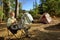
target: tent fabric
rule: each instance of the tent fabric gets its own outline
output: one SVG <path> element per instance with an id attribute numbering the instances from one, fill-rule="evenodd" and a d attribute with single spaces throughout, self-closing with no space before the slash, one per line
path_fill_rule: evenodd
<path id="1" fill-rule="evenodd" d="M 45 23 L 49 23 L 53 20 L 52 19 L 48 13 L 45 13 L 41 16 L 40 21 L 41 22 Z"/>
<path id="2" fill-rule="evenodd" d="M 27 13 L 25 14 L 28 16 L 30 21 L 33 21 L 33 18 L 31 14 Z"/>
<path id="3" fill-rule="evenodd" d="M 32 14 L 26 13 L 25 12 L 21 18 L 21 24 L 23 25 L 27 24 L 31 24 L 33 20 L 33 17 L 30 15 Z"/>

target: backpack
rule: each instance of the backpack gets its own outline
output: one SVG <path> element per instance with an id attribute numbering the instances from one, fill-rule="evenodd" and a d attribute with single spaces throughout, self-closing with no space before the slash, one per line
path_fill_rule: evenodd
<path id="1" fill-rule="evenodd" d="M 14 34 L 16 34 L 19 29 L 19 26 L 17 24 L 13 24 L 15 25 L 11 25 L 10 27 L 7 28 Z"/>

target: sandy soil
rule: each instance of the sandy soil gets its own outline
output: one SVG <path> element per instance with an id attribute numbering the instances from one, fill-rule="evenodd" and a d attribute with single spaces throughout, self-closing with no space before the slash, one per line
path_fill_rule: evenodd
<path id="1" fill-rule="evenodd" d="M 29 34 L 28 32 L 29 37 L 26 37 L 25 34 L 24 30 L 18 30 L 16 35 L 15 33 L 16 37 L 9 31 L 8 31 L 8 30 L 5 23 L 0 23 L 0 40 L 4 40 L 2 39 L 7 40 L 11 40 L 9 39 L 14 40 L 60 40 L 60 19 L 58 17 L 57 19 L 53 19 L 53 21 L 49 24 L 36 23 L 30 25 L 31 27 L 29 30 Z M 8 37 L 8 32 L 9 32 L 9 36 Z"/>

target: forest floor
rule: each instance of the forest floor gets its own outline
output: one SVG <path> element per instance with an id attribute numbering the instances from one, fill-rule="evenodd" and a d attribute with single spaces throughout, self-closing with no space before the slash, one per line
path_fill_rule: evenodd
<path id="1" fill-rule="evenodd" d="M 23 37 L 25 33 L 23 30 L 19 30 L 17 31 L 17 34 L 14 35 L 13 37 L 12 33 L 9 31 L 9 36 L 8 36 L 8 29 L 7 29 L 6 23 L 0 23 L 0 40 L 3 40 L 4 39 L 4 40 L 10 40 L 11 39 L 11 40 L 60 40 L 60 18 L 53 18 L 52 21 L 50 24 L 43 24 L 43 23 L 34 23 L 30 25 L 32 27 L 28 30 L 29 33 L 28 33 L 29 37 Z M 17 36 L 15 37 L 15 35 Z M 16 38 L 16 37 L 18 37 Z"/>

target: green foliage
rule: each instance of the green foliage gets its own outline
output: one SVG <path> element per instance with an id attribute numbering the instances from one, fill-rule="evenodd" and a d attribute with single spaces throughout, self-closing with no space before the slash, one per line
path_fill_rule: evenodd
<path id="1" fill-rule="evenodd" d="M 10 8 L 11 6 L 10 10 L 14 10 L 16 5 L 15 2 L 15 0 L 10 0 Z"/>
<path id="2" fill-rule="evenodd" d="M 22 11 L 22 5 L 23 4 L 19 3 L 19 13 L 23 12 Z"/>
<path id="3" fill-rule="evenodd" d="M 0 18 L 2 18 L 4 14 L 3 13 L 0 9 Z"/>
<path id="4" fill-rule="evenodd" d="M 52 15 L 56 15 L 60 14 L 59 10 L 60 12 L 60 7 L 59 3 L 60 5 L 60 0 L 40 0 L 41 2 L 41 4 L 39 4 L 39 8 L 40 12 L 39 12 L 40 14 L 42 9 L 42 12 L 46 11 L 50 13 Z M 53 13 L 52 14 L 52 12 L 53 12 Z"/>
<path id="5" fill-rule="evenodd" d="M 40 18 L 40 14 L 38 14 L 38 11 L 36 15 L 36 11 L 32 10 L 31 10 L 29 12 L 33 17 L 35 19 L 39 19 Z"/>
<path id="6" fill-rule="evenodd" d="M 31 9 L 29 12 L 33 17 L 35 14 Z"/>
<path id="7" fill-rule="evenodd" d="M 8 14 L 10 10 L 9 0 L 3 0 L 3 12 L 4 12 L 6 17 L 8 17 Z"/>
<path id="8" fill-rule="evenodd" d="M 35 18 L 37 18 L 38 17 L 39 19 L 38 15 L 37 15 L 39 11 L 38 8 L 37 0 L 34 1 L 36 2 L 33 2 L 33 9 L 28 12 Z"/>
<path id="9" fill-rule="evenodd" d="M 20 20 L 22 16 L 21 12 L 18 16 L 18 17 Z"/>
<path id="10" fill-rule="evenodd" d="M 6 17 L 8 17 L 10 10 L 11 10 L 15 11 L 16 5 L 16 4 L 15 0 L 3 0 L 3 10 L 5 14 Z M 22 9 L 21 8 L 21 3 L 19 3 L 19 7 L 20 13 Z"/>
<path id="11" fill-rule="evenodd" d="M 46 11 L 47 12 L 52 16 L 59 16 L 60 12 L 60 0 L 39 0 L 41 1 L 38 7 L 36 1 L 34 6 L 33 4 L 33 10 L 30 10 L 30 12 L 33 16 L 33 17 L 37 16 L 38 12 L 40 14 L 44 14 L 42 13 Z"/>
<path id="12" fill-rule="evenodd" d="M 7 19 L 6 18 L 3 12 L 3 11 L 0 10 L 0 21 Z"/>

